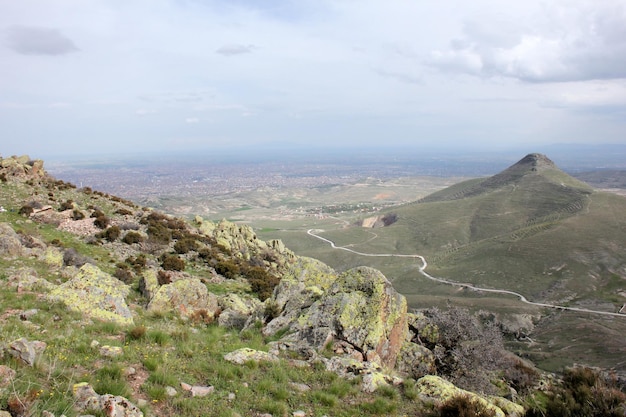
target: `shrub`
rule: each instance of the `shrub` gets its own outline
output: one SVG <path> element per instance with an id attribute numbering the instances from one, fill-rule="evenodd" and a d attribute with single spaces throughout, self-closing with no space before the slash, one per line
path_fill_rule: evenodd
<path id="1" fill-rule="evenodd" d="M 21 207 L 19 211 L 19 214 L 23 216 L 28 217 L 34 212 L 34 208 L 32 206 L 28 205 L 25 205 Z"/>
<path id="2" fill-rule="evenodd" d="M 115 213 L 121 215 L 132 215 L 133 213 L 133 212 L 127 209 L 123 208 L 120 208 L 116 210 Z"/>
<path id="3" fill-rule="evenodd" d="M 228 279 L 234 279 L 240 273 L 240 269 L 238 265 L 234 261 L 230 260 L 222 260 L 224 261 L 219 261 L 215 267 L 215 271 L 219 274 L 223 276 Z"/>
<path id="4" fill-rule="evenodd" d="M 142 235 L 138 232 L 133 231 L 129 231 L 122 239 L 123 242 L 130 245 L 132 244 L 139 243 L 143 242 L 144 239 Z"/>
<path id="5" fill-rule="evenodd" d="M 159 284 L 160 285 L 164 285 L 169 284 L 172 282 L 171 275 L 167 271 L 159 270 L 157 274 L 157 280 Z"/>
<path id="6" fill-rule="evenodd" d="M 166 228 L 163 224 L 158 223 L 148 226 L 147 232 L 148 236 L 152 241 L 165 244 L 168 244 L 172 238 L 172 234 L 170 230 Z"/>
<path id="7" fill-rule="evenodd" d="M 626 393 L 620 390 L 615 379 L 608 377 L 593 369 L 584 367 L 565 370 L 562 385 L 553 387 L 545 404 L 545 409 L 534 404 L 526 413 L 527 417 L 543 416 L 548 417 L 562 416 L 567 417 L 623 417 L 626 413 Z"/>
<path id="8" fill-rule="evenodd" d="M 119 238 L 121 231 L 119 227 L 114 225 L 101 232 L 97 234 L 97 237 L 106 239 L 107 241 L 112 242 Z"/>
<path id="9" fill-rule="evenodd" d="M 454 384 L 471 391 L 479 391 L 494 394 L 495 388 L 491 383 L 493 373 L 500 370 L 504 360 L 503 336 L 498 327 L 492 322 L 484 323 L 464 309 L 454 308 L 444 311 L 437 308 L 431 308 L 423 311 L 429 321 L 429 325 L 424 327 L 436 331 L 422 340 L 431 339 L 427 346 L 435 352 L 437 369 L 439 373 L 450 379 Z"/>
<path id="10" fill-rule="evenodd" d="M 139 325 L 134 327 L 127 332 L 127 337 L 128 337 L 132 340 L 139 340 L 144 338 L 147 330 L 145 326 L 141 325 Z"/>
<path id="11" fill-rule="evenodd" d="M 128 265 L 123 264 L 119 264 L 113 275 L 118 279 L 123 282 L 127 284 L 129 284 L 133 282 L 134 277 Z"/>
<path id="12" fill-rule="evenodd" d="M 74 205 L 72 200 L 68 199 L 60 204 L 59 211 L 63 211 L 70 210 L 74 208 Z"/>
<path id="13" fill-rule="evenodd" d="M 190 251 L 196 251 L 198 248 L 198 242 L 192 237 L 186 237 L 175 242 L 174 249 L 178 254 L 184 254 Z"/>
<path id="14" fill-rule="evenodd" d="M 85 216 L 83 212 L 77 209 L 74 209 L 71 216 L 73 220 L 78 221 L 76 220 L 81 220 L 85 218 Z"/>
<path id="15" fill-rule="evenodd" d="M 161 265 L 163 269 L 171 271 L 180 271 L 184 270 L 185 266 L 184 260 L 175 255 L 167 255 L 162 261 Z"/>
<path id="16" fill-rule="evenodd" d="M 251 267 L 245 273 L 246 277 L 251 287 L 252 292 L 256 294 L 261 301 L 264 301 L 271 296 L 274 289 L 280 281 L 280 279 L 270 274 L 264 269 L 260 267 Z"/>
<path id="17" fill-rule="evenodd" d="M 494 417 L 496 414 L 495 409 L 489 408 L 483 403 L 466 395 L 460 395 L 452 398 L 443 403 L 439 408 L 439 417 Z"/>
<path id="18" fill-rule="evenodd" d="M 146 266 L 147 262 L 146 255 L 142 253 L 141 253 L 136 257 L 130 256 L 125 259 L 125 263 L 126 263 L 132 267 L 135 271 L 137 273 L 141 272 Z"/>

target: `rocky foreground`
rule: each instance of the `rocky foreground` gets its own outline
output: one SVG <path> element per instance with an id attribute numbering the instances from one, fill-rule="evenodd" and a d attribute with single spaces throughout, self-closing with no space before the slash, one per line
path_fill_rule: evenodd
<path id="1" fill-rule="evenodd" d="M 406 300 L 379 271 L 364 266 L 339 273 L 318 260 L 297 256 L 278 241 L 261 242 L 250 227 L 225 221 L 215 223 L 198 217 L 187 223 L 118 198 L 58 181 L 45 174 L 42 161 L 14 157 L 0 159 L 1 201 L 5 211 L 0 214 L 0 245 L 2 300 L 14 307 L 0 309 L 0 391 L 0 415 L 75 415 L 138 416 L 147 415 L 321 415 L 328 412 L 340 415 L 386 414 L 442 415 L 460 397 L 465 402 L 457 407 L 473 407 L 485 416 L 523 416 L 529 408 L 528 395 L 538 389 L 550 394 L 549 379 L 527 363 L 502 349 L 502 337 L 494 332 L 494 326 L 460 311 L 451 316 L 435 310 L 408 312 Z M 268 395 L 276 406 L 261 406 L 263 394 L 247 381 L 238 382 L 241 389 L 256 393 L 258 400 L 246 400 L 243 393 L 221 391 L 220 386 L 231 387 L 238 375 L 250 375 L 251 381 L 275 366 L 296 374 L 332 373 L 359 390 L 351 393 L 353 412 L 337 406 L 321 393 L 306 397 L 315 384 L 289 381 L 291 396 Z M 120 367 L 117 376 L 129 388 L 121 393 L 97 391 L 100 380 L 91 376 Z M 210 374 L 209 359 L 229 365 L 228 377 L 214 385 L 195 371 L 196 364 Z M 111 332 L 89 342 L 69 328 L 88 329 L 102 325 Z M 397 405 L 377 410 L 361 404 L 376 404 L 378 394 Z M 209 335 L 219 328 L 224 340 L 236 337 L 237 342 L 208 343 Z M 203 397 L 229 405 L 220 411 L 201 406 Z M 165 372 L 169 355 L 188 360 Z M 66 386 L 58 388 L 50 380 L 55 372 Z M 162 343 L 153 329 L 169 328 Z M 159 359 L 150 363 L 146 352 L 159 351 Z M 158 381 L 159 370 L 176 376 Z M 53 358 L 64 365 L 61 371 L 52 364 Z M 61 306 L 49 315 L 45 306 Z M 231 345 L 239 348 L 223 352 L 218 350 Z M 64 401 L 51 401 L 55 395 L 65 397 Z M 71 350 L 80 352 L 73 361 Z M 276 377 L 277 385 L 288 381 Z"/>

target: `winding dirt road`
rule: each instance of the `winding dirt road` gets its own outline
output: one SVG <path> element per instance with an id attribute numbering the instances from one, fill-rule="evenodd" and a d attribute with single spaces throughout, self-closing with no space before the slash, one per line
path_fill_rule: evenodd
<path id="1" fill-rule="evenodd" d="M 321 229 L 308 229 L 307 234 L 328 243 L 333 249 L 342 250 L 362 256 L 371 257 L 388 257 L 411 258 L 419 259 L 422 263 L 419 267 L 419 272 L 425 277 L 433 281 L 449 285 L 470 289 L 475 291 L 511 295 L 517 297 L 524 303 L 535 306 L 556 309 L 603 315 L 626 318 L 626 314 L 593 310 L 542 303 L 530 301 L 523 295 L 514 291 L 483 288 L 477 287 L 468 283 L 461 283 L 435 277 L 427 273 L 425 270 L 428 265 L 424 257 L 420 255 L 388 254 L 374 254 L 359 252 L 349 248 L 340 246 L 336 246 L 334 242 L 317 234 L 325 231 Z"/>

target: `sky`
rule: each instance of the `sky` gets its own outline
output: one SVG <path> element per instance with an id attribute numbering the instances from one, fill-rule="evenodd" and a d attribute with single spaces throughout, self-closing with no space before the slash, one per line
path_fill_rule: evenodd
<path id="1" fill-rule="evenodd" d="M 223 149 L 381 147 L 493 149 L 559 144 L 626 144 L 626 0 L 410 0 L 0 0 L 0 156 L 28 154 L 32 156 L 190 150 L 201 152 Z"/>

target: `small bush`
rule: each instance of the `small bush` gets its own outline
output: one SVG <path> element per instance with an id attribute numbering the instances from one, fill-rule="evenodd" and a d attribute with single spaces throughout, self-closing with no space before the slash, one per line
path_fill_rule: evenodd
<path id="1" fill-rule="evenodd" d="M 112 242 L 119 238 L 121 231 L 119 227 L 117 226 L 112 226 L 101 232 L 96 235 L 97 237 L 106 239 L 107 241 Z"/>
<path id="2" fill-rule="evenodd" d="M 222 260 L 224 261 L 219 261 L 215 267 L 215 271 L 219 274 L 223 276 L 228 279 L 234 279 L 240 272 L 240 268 L 236 263 L 231 260 Z"/>
<path id="3" fill-rule="evenodd" d="M 110 223 L 110 219 L 104 215 L 103 215 L 95 218 L 94 223 L 95 226 L 101 229 L 105 229 L 109 224 Z"/>
<path id="4" fill-rule="evenodd" d="M 172 283 L 171 274 L 166 271 L 162 270 L 159 270 L 157 274 L 157 278 L 159 285 L 164 285 Z"/>
<path id="5" fill-rule="evenodd" d="M 251 287 L 252 292 L 256 294 L 261 301 L 264 301 L 272 295 L 274 289 L 280 281 L 280 279 L 270 274 L 264 269 L 260 267 L 251 267 L 245 273 L 246 277 Z"/>
<path id="6" fill-rule="evenodd" d="M 59 208 L 59 211 L 64 211 L 73 209 L 74 207 L 73 201 L 68 199 L 64 202 L 62 202 Z"/>
<path id="7" fill-rule="evenodd" d="M 76 221 L 81 220 L 85 218 L 85 214 L 80 210 L 76 209 L 74 209 L 72 213 L 72 214 L 71 218 Z"/>
<path id="8" fill-rule="evenodd" d="M 460 395 L 450 399 L 442 404 L 439 408 L 439 417 L 494 417 L 496 414 L 495 409 L 486 408 L 486 405 L 477 400 L 465 395 Z"/>
<path id="9" fill-rule="evenodd" d="M 133 212 L 127 209 L 123 208 L 120 208 L 116 210 L 115 213 L 121 215 L 132 215 L 133 213 Z"/>
<path id="10" fill-rule="evenodd" d="M 140 233 L 133 231 L 129 231 L 122 239 L 123 242 L 130 245 L 132 244 L 139 243 L 143 242 L 144 238 L 143 237 Z"/>
<path id="11" fill-rule="evenodd" d="M 147 330 L 145 326 L 141 325 L 138 325 L 129 330 L 126 336 L 132 340 L 140 340 L 144 338 Z"/>
<path id="12" fill-rule="evenodd" d="M 146 267 L 147 263 L 147 259 L 145 254 L 141 253 L 135 257 L 131 256 L 125 259 L 125 263 L 131 266 L 136 273 L 140 272 Z"/>
<path id="13" fill-rule="evenodd" d="M 119 266 L 118 266 L 113 275 L 118 279 L 123 282 L 127 284 L 131 284 L 133 282 L 134 276 L 130 269 L 127 265 L 123 264 Z"/>
<path id="14" fill-rule="evenodd" d="M 33 207 L 28 205 L 25 205 L 21 207 L 19 211 L 19 214 L 23 216 L 28 217 L 34 212 L 34 208 Z"/>
<path id="15" fill-rule="evenodd" d="M 185 254 L 191 251 L 196 251 L 199 247 L 198 243 L 194 238 L 190 237 L 186 237 L 175 242 L 174 249 L 178 254 Z"/>
<path id="16" fill-rule="evenodd" d="M 158 243 L 167 244 L 171 241 L 172 237 L 172 232 L 168 229 L 162 224 L 159 223 L 148 226 L 147 233 L 149 238 L 153 241 Z"/>
<path id="17" fill-rule="evenodd" d="M 185 264 L 184 260 L 175 255 L 167 255 L 163 260 L 161 265 L 164 270 L 173 271 L 183 271 L 185 268 Z"/>

